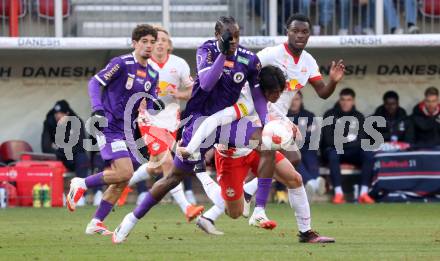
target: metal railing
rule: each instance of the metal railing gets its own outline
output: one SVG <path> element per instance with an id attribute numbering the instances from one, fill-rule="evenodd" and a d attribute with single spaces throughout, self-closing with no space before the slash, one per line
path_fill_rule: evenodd
<path id="1" fill-rule="evenodd" d="M 20 36 L 57 36 L 116 37 L 129 36 L 132 28 L 137 24 L 144 23 L 159 24 L 170 30 L 173 36 L 202 37 L 212 36 L 215 22 L 219 16 L 226 15 L 234 16 L 240 25 L 242 35 L 285 35 L 285 22 L 292 13 L 303 13 L 309 16 L 312 22 L 312 34 L 317 35 L 324 35 L 410 33 L 440 33 L 440 1 L 436 0 L 293 0 L 132 0 L 0 0 L 0 36 L 10 36 L 10 25 L 13 20 L 10 16 L 11 4 L 18 4 L 17 23 Z"/>

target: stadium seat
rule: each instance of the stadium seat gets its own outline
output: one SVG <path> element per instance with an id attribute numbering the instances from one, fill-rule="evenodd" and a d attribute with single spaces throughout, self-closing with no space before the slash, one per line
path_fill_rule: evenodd
<path id="1" fill-rule="evenodd" d="M 53 0 L 37 0 L 37 8 L 38 16 L 43 18 L 50 19 L 54 19 L 55 13 L 55 1 Z M 62 13 L 64 19 L 70 15 L 71 4 L 69 0 L 62 0 Z"/>
<path id="2" fill-rule="evenodd" d="M 8 164 L 12 162 L 20 160 L 22 152 L 33 152 L 32 148 L 26 141 L 18 140 L 9 140 L 11 141 L 6 141 L 1 144 L 0 147 L 0 155 L 3 161 Z"/>
<path id="3" fill-rule="evenodd" d="M 11 7 L 11 1 L 9 0 L 5 0 L 7 1 L 0 0 L 0 18 L 9 18 L 10 9 Z M 26 13 L 26 5 L 24 1 L 25 0 L 13 0 L 17 5 L 18 3 L 18 10 L 19 18 L 24 17 Z"/>
<path id="4" fill-rule="evenodd" d="M 420 9 L 421 13 L 425 16 L 429 17 L 436 18 L 440 17 L 440 1 L 436 0 L 423 0 Z"/>

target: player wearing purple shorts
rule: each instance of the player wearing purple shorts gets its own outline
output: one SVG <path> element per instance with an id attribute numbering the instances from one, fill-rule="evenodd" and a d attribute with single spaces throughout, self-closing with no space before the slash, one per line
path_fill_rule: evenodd
<path id="1" fill-rule="evenodd" d="M 241 89 L 248 81 L 256 111 L 262 123 L 266 123 L 267 109 L 267 102 L 259 87 L 258 80 L 261 65 L 257 56 L 243 47 L 239 45 L 239 28 L 233 17 L 220 17 L 215 26 L 215 32 L 216 40 L 207 41 L 197 49 L 197 76 L 191 97 L 184 112 L 181 117 L 182 121 L 189 120 L 184 127 L 181 146 L 185 146 L 190 140 L 194 131 L 204 118 L 236 103 L 240 95 Z M 179 184 L 186 175 L 192 175 L 195 165 L 204 160 L 204 154 L 209 148 L 200 149 L 200 154 L 184 159 L 176 155 L 171 174 L 155 183 L 142 203 L 126 216 L 114 232 L 112 239 L 113 243 L 122 243 L 138 221 L 155 205 L 161 200 L 166 193 Z M 258 169 L 261 176 L 259 184 L 261 193 L 257 194 L 257 200 L 266 201 L 269 193 L 274 167 L 274 151 L 260 151 L 261 162 Z M 233 127 L 231 132 L 233 136 L 224 141 L 228 143 L 235 143 L 235 136 L 241 136 L 242 145 L 247 144 L 251 136 L 256 137 L 261 136 L 261 129 L 252 128 L 244 129 Z M 218 132 L 214 140 L 219 141 L 220 136 Z"/>
<path id="2" fill-rule="evenodd" d="M 111 210 L 129 181 L 135 168 L 139 166 L 140 160 L 133 153 L 136 149 L 134 142 L 134 131 L 132 122 L 136 122 L 139 106 L 142 99 L 146 97 L 148 109 L 157 111 L 164 108 L 163 103 L 156 97 L 156 86 L 159 74 L 152 67 L 148 65 L 147 60 L 150 56 L 157 38 L 157 30 L 149 25 L 139 25 L 132 31 L 132 42 L 135 52 L 113 58 L 106 67 L 94 76 L 89 82 L 89 94 L 94 118 L 105 120 L 109 124 L 97 132 L 97 139 L 102 158 L 106 161 L 107 165 L 104 171 L 90 176 L 84 179 L 80 178 L 75 178 L 71 181 L 69 194 L 67 196 L 67 206 L 70 211 L 74 211 L 78 201 L 87 189 L 104 185 L 109 185 L 97 210 L 92 220 L 86 228 L 86 234 L 111 234 L 102 223 Z"/>

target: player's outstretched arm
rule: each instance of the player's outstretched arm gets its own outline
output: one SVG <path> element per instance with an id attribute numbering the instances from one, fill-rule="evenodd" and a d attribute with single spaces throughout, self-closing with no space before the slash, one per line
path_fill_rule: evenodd
<path id="1" fill-rule="evenodd" d="M 331 96 L 335 89 L 337 85 L 342 79 L 344 75 L 345 70 L 345 66 L 342 59 L 337 62 L 333 61 L 330 70 L 329 76 L 330 80 L 326 85 L 323 80 L 312 81 L 310 82 L 313 87 L 320 98 L 326 99 Z"/>
<path id="2" fill-rule="evenodd" d="M 209 55 L 198 54 L 198 57 L 202 57 L 199 62 L 199 66 L 198 75 L 200 82 L 200 86 L 204 91 L 209 92 L 211 91 L 220 78 L 223 72 L 224 65 L 226 58 L 226 56 L 222 54 L 219 55 L 211 66 L 206 66 L 209 61 L 203 61 L 204 57 L 209 60 Z M 204 52 L 203 48 L 200 52 Z"/>
<path id="3" fill-rule="evenodd" d="M 88 85 L 88 91 L 90 99 L 92 110 L 93 112 L 101 110 L 103 110 L 103 106 L 101 100 L 101 85 L 99 81 L 94 77 L 92 77 L 89 82 Z"/>

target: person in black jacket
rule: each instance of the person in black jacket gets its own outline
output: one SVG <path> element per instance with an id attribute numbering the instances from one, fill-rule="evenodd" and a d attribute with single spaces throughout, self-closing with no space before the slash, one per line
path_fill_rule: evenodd
<path id="1" fill-rule="evenodd" d="M 321 195 L 325 193 L 325 179 L 319 176 L 319 162 L 317 150 L 309 147 L 312 132 L 316 132 L 318 129 L 314 120 L 315 114 L 309 111 L 304 108 L 302 92 L 298 91 L 292 101 L 291 107 L 287 115 L 292 122 L 298 126 L 304 138 L 304 145 L 300 148 L 301 156 L 301 162 L 296 167 L 297 171 L 301 174 L 309 200 L 312 200 L 314 195 L 317 194 Z"/>
<path id="2" fill-rule="evenodd" d="M 332 109 L 328 110 L 324 115 L 324 120 L 329 117 L 333 116 L 333 121 L 331 125 L 326 125 L 322 130 L 321 148 L 323 156 L 327 160 L 329 164 L 331 180 L 334 188 L 335 194 L 332 203 L 339 204 L 345 203 L 344 196 L 341 185 L 341 174 L 340 163 L 350 163 L 361 167 L 361 187 L 360 194 L 358 199 L 359 203 L 374 203 L 374 200 L 368 196 L 368 190 L 373 169 L 374 161 L 373 153 L 369 151 L 364 151 L 361 146 L 361 139 L 368 138 L 363 129 L 364 118 L 363 114 L 356 110 L 355 105 L 355 92 L 349 88 L 341 89 L 339 100 Z M 343 143 L 343 154 L 338 154 L 336 143 L 341 144 L 341 138 L 346 138 L 345 143 Z M 343 130 L 343 137 L 339 137 L 338 132 L 335 136 L 335 130 L 337 131 L 342 128 Z M 337 124 L 343 124 L 344 120 L 348 120 L 343 127 Z"/>
<path id="3" fill-rule="evenodd" d="M 83 122 L 70 107 L 66 100 L 59 100 L 47 114 L 44 123 L 42 138 L 42 151 L 45 153 L 50 153 L 55 154 L 58 160 L 62 161 L 68 170 L 75 171 L 77 177 L 86 178 L 90 169 L 90 160 L 83 146 L 83 141 L 85 137 L 85 131 Z M 57 124 L 65 120 L 64 116 L 77 116 L 81 123 L 81 128 L 78 130 L 72 129 L 70 123 L 67 124 L 65 136 L 65 142 L 75 135 L 75 131 L 79 131 L 79 139 L 77 144 L 72 148 L 73 158 L 72 160 L 68 160 L 65 155 L 64 149 L 57 146 L 55 142 L 55 137 Z"/>
<path id="4" fill-rule="evenodd" d="M 374 116 L 380 116 L 385 118 L 386 122 L 386 127 L 375 127 L 382 135 L 385 142 L 405 142 L 412 143 L 412 134 L 410 122 L 406 112 L 403 108 L 399 106 L 399 97 L 397 93 L 393 91 L 387 91 L 383 97 L 383 105 L 379 106 L 375 111 Z"/>
<path id="5" fill-rule="evenodd" d="M 440 114 L 439 93 L 438 89 L 434 87 L 430 87 L 425 90 L 425 99 L 413 108 L 413 112 L 411 116 L 411 124 L 413 125 L 414 133 L 414 146 L 420 148 L 432 148 L 440 146 Z"/>

